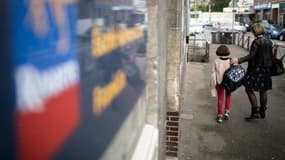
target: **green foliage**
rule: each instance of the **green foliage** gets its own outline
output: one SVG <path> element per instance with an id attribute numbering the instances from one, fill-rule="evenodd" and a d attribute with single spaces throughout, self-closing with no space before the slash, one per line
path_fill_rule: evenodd
<path id="1" fill-rule="evenodd" d="M 197 10 L 201 11 L 205 12 L 203 11 L 208 11 L 208 5 L 202 4 L 197 6 Z"/>
<path id="2" fill-rule="evenodd" d="M 202 4 L 196 6 L 196 11 L 202 11 L 203 12 L 208 11 L 208 5 Z M 194 11 L 195 11 L 195 8 L 192 8 L 189 10 Z"/>
<path id="3" fill-rule="evenodd" d="M 224 10 L 222 9 L 229 6 L 229 4 L 230 0 L 210 0 L 212 1 L 212 5 L 211 8 L 213 12 L 221 12 Z M 239 0 L 235 0 L 237 1 Z"/>
<path id="4" fill-rule="evenodd" d="M 221 12 L 224 10 L 222 9 L 229 6 L 229 4 L 230 0 L 210 0 L 212 5 L 211 6 L 211 10 L 214 12 Z M 193 2 L 191 3 L 196 3 L 196 4 L 192 6 L 191 11 L 209 11 L 208 0 L 196 0 Z M 237 1 L 239 0 L 234 0 Z"/>
<path id="5" fill-rule="evenodd" d="M 193 4 L 192 8 L 189 9 L 192 11 L 204 11 L 202 12 L 207 11 L 208 11 L 208 0 L 195 0 L 194 2 L 190 2 Z"/>

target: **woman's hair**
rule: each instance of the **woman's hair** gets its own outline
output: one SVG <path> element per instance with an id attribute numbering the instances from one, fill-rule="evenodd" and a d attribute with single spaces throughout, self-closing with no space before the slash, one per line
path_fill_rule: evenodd
<path id="1" fill-rule="evenodd" d="M 224 45 L 220 45 L 217 49 L 216 51 L 216 55 L 219 56 L 226 56 L 230 55 L 230 52 L 228 47 Z"/>
<path id="2" fill-rule="evenodd" d="M 264 28 L 260 23 L 256 23 L 252 25 L 251 28 L 252 33 L 256 36 L 263 35 L 265 32 Z"/>

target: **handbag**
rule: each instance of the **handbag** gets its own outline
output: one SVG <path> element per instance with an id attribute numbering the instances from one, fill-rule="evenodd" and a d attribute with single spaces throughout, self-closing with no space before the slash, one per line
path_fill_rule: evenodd
<path id="1" fill-rule="evenodd" d="M 223 76 L 222 84 L 224 88 L 228 91 L 232 92 L 238 88 L 242 85 L 242 81 L 246 73 L 245 69 L 239 64 L 234 64 L 236 65 L 231 65 L 229 69 L 226 70 Z"/>
<path id="2" fill-rule="evenodd" d="M 272 65 L 270 69 L 271 71 L 271 76 L 277 76 L 283 74 L 285 70 L 284 71 L 283 60 L 284 56 L 283 55 L 280 59 L 274 58 L 272 61 Z"/>

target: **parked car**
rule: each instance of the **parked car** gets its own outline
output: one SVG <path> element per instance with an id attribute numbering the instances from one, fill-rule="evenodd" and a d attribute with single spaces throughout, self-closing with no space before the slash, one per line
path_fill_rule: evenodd
<path id="1" fill-rule="evenodd" d="M 285 29 L 282 29 L 279 37 L 279 40 L 284 41 L 285 39 Z"/>
<path id="2" fill-rule="evenodd" d="M 239 22 L 234 22 L 234 30 L 244 32 L 248 31 L 247 30 L 246 26 L 243 25 Z"/>
<path id="3" fill-rule="evenodd" d="M 266 28 L 270 26 L 270 24 L 274 24 L 272 23 L 271 23 L 267 20 L 260 20 L 258 21 L 257 22 L 257 23 L 261 23 L 263 26 L 264 27 Z"/>
<path id="4" fill-rule="evenodd" d="M 284 35 L 282 35 L 282 28 L 279 26 L 275 24 L 270 23 L 268 20 L 262 20 L 260 21 L 256 21 L 259 23 L 265 28 L 265 36 L 266 36 L 270 39 L 281 39 L 279 38 L 283 39 Z"/>
<path id="5" fill-rule="evenodd" d="M 205 23 L 207 24 L 203 24 L 202 27 L 205 29 L 211 29 L 215 26 L 214 25 L 213 23 Z"/>
<path id="6" fill-rule="evenodd" d="M 246 32 L 246 27 L 240 24 L 240 22 L 233 22 L 235 23 L 231 22 L 223 22 L 225 23 L 221 23 L 220 28 L 222 30 L 227 31 L 231 31 L 233 29 L 234 31 L 245 32 Z"/>
<path id="7" fill-rule="evenodd" d="M 251 18 L 246 17 L 248 18 L 245 18 L 241 24 L 243 24 L 245 26 L 246 30 L 246 31 L 250 31 L 251 29 L 251 27 L 253 23 L 250 19 Z"/>
<path id="8" fill-rule="evenodd" d="M 190 34 L 199 34 L 203 33 L 204 29 L 202 24 L 198 23 L 192 23 L 191 25 L 190 23 L 189 30 Z"/>
<path id="9" fill-rule="evenodd" d="M 280 35 L 282 39 L 283 39 L 283 35 L 281 36 L 282 30 L 279 26 L 271 24 L 270 24 L 266 27 L 265 28 L 265 35 L 270 39 L 280 39 Z"/>

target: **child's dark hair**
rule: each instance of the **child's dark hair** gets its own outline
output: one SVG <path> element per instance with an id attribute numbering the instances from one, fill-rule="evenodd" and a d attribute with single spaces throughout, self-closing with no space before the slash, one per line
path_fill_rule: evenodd
<path id="1" fill-rule="evenodd" d="M 228 47 L 224 45 L 220 45 L 217 49 L 216 51 L 216 55 L 219 56 L 226 56 L 230 55 L 230 52 Z"/>

